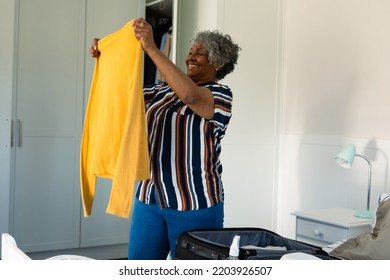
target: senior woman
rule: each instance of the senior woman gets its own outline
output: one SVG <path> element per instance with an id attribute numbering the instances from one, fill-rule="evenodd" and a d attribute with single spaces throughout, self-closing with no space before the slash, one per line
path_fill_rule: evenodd
<path id="1" fill-rule="evenodd" d="M 197 228 L 222 228 L 224 220 L 224 191 L 221 179 L 222 167 L 220 160 L 221 142 L 231 117 L 232 93 L 228 87 L 217 82 L 233 71 L 238 59 L 239 46 L 232 41 L 230 36 L 214 31 L 199 32 L 195 37 L 186 58 L 187 74 L 182 71 L 158 49 L 154 41 L 152 28 L 142 17 L 133 21 L 135 35 L 141 42 L 144 52 L 149 56 L 165 79 L 166 83 L 144 88 L 151 170 L 150 179 L 140 182 L 137 188 L 135 201 L 133 205 L 130 233 L 128 258 L 134 260 L 157 259 L 166 259 L 169 253 L 174 259 L 177 238 L 182 232 Z M 99 56 L 97 45 L 98 40 L 94 38 L 90 52 L 93 57 Z"/>

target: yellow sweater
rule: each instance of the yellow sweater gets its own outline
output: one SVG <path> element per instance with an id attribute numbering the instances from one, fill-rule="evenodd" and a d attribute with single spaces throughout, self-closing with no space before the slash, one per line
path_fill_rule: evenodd
<path id="1" fill-rule="evenodd" d="M 140 42 L 136 39 L 132 25 L 132 20 L 117 31 L 101 39 L 98 43 L 100 55 L 96 62 L 93 76 L 84 124 L 84 128 L 82 137 L 80 166 L 81 172 L 81 192 L 85 217 L 91 215 L 96 185 L 96 177 L 111 178 L 112 182 L 111 195 L 106 212 L 115 215 L 128 218 L 132 204 L 135 180 L 149 179 L 149 161 L 142 80 L 142 48 Z"/>

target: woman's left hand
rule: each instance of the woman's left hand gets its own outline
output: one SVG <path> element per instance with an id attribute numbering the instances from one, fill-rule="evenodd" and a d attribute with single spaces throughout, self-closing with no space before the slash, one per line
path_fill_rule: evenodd
<path id="1" fill-rule="evenodd" d="M 141 18 L 134 20 L 133 25 L 136 38 L 141 42 L 143 49 L 146 53 L 148 53 L 153 50 L 157 48 L 154 41 L 153 31 L 152 27 L 145 19 Z"/>

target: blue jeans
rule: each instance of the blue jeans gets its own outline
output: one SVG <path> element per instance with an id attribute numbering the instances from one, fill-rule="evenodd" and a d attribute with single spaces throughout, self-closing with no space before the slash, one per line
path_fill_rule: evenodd
<path id="1" fill-rule="evenodd" d="M 185 231 L 198 228 L 222 228 L 224 220 L 224 206 L 222 202 L 212 207 L 204 209 L 191 211 L 179 211 L 168 208 L 161 208 L 155 204 L 145 204 L 136 199 L 133 206 L 132 220 L 130 227 L 130 233 L 128 255 L 128 260 L 161 260 L 166 259 L 170 251 L 170 253 L 173 260 L 175 257 L 176 242 L 180 234 Z"/>

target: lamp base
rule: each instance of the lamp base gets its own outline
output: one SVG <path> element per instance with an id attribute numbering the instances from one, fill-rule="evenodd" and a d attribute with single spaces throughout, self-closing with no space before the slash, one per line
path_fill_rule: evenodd
<path id="1" fill-rule="evenodd" d="M 360 218 L 368 219 L 372 219 L 373 217 L 373 212 L 368 210 L 357 210 L 356 212 L 355 210 L 354 216 Z"/>

